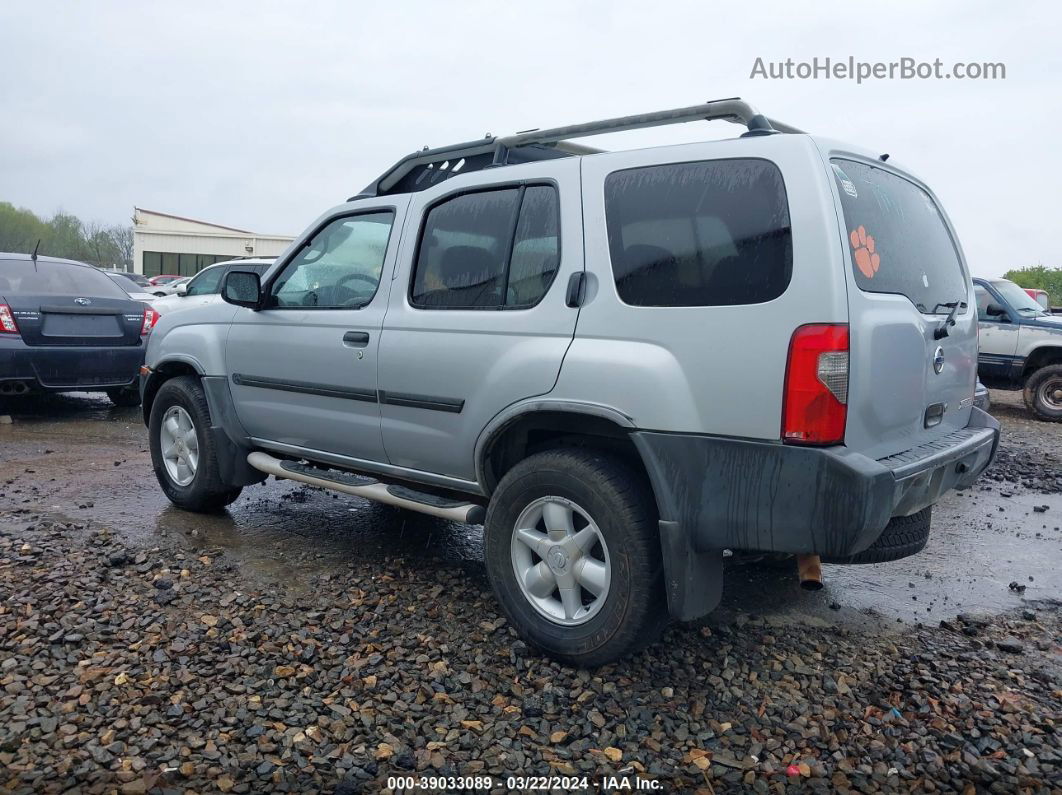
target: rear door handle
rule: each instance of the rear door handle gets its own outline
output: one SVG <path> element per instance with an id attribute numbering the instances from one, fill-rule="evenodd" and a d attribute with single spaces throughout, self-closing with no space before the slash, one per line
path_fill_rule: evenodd
<path id="1" fill-rule="evenodd" d="M 359 348 L 367 346 L 370 338 L 369 333 L 365 332 L 349 331 L 343 335 L 343 342 L 345 346 Z"/>

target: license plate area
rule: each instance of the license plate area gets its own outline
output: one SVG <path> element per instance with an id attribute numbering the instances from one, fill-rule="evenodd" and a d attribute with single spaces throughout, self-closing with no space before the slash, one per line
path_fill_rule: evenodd
<path id="1" fill-rule="evenodd" d="M 119 320 L 119 316 L 111 314 L 69 314 L 43 313 L 42 336 L 56 338 L 88 337 L 93 338 L 119 338 L 123 336 Z"/>

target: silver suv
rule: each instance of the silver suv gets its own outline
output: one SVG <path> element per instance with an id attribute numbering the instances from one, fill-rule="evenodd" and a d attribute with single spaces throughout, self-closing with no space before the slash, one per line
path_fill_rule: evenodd
<path id="1" fill-rule="evenodd" d="M 977 357 L 977 323 L 972 284 L 953 231 L 928 188 L 887 159 L 768 120 L 739 99 L 421 151 L 403 159 L 359 194 L 320 217 L 263 276 L 233 268 L 224 278 L 223 303 L 164 316 L 150 338 L 141 390 L 154 468 L 163 490 L 176 505 L 192 511 L 218 510 L 270 474 L 458 521 L 484 524 L 487 571 L 504 612 L 529 642 L 560 659 L 592 666 L 637 650 L 657 637 L 669 616 L 688 621 L 710 612 L 720 600 L 724 550 L 816 555 L 833 562 L 882 562 L 918 552 L 927 541 L 931 507 L 947 490 L 968 487 L 991 461 L 999 425 L 973 404 Z M 732 140 L 604 153 L 571 141 L 594 134 L 706 119 L 738 121 L 747 131 Z"/>

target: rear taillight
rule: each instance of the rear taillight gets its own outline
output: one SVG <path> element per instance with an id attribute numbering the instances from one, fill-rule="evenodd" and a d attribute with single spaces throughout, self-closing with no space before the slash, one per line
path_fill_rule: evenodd
<path id="1" fill-rule="evenodd" d="M 0 304 L 0 333 L 9 333 L 18 334 L 19 330 L 9 306 L 5 304 Z"/>
<path id="2" fill-rule="evenodd" d="M 152 329 L 158 321 L 160 317 L 160 313 L 149 307 L 144 311 L 141 333 L 141 336 L 145 336 L 149 334 Z"/>
<path id="3" fill-rule="evenodd" d="M 846 324 L 819 325 L 804 325 L 794 332 L 790 344 L 786 374 L 782 426 L 782 441 L 791 444 L 820 445 L 838 444 L 844 442 L 847 408 L 849 357 L 849 330 Z"/>

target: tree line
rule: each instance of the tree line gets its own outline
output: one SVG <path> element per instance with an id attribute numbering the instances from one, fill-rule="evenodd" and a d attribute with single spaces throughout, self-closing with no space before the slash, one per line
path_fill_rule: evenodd
<path id="1" fill-rule="evenodd" d="M 0 252 L 31 254 L 39 241 L 38 254 L 76 260 L 107 268 L 116 267 L 131 271 L 133 259 L 133 226 L 107 225 L 97 222 L 83 222 L 75 215 L 59 211 L 47 220 L 24 208 L 17 208 L 10 203 L 0 201 Z"/>

